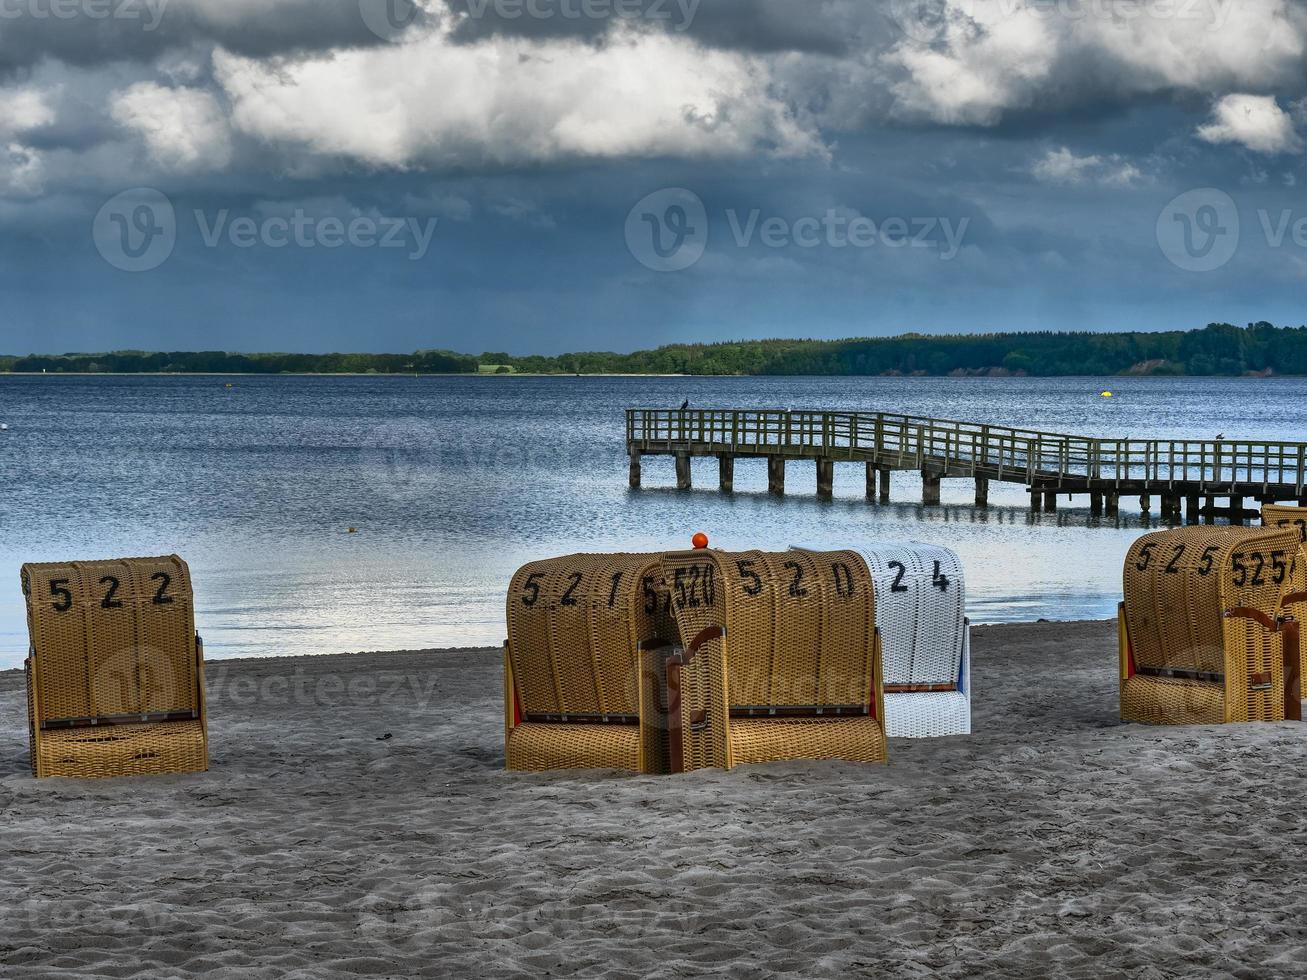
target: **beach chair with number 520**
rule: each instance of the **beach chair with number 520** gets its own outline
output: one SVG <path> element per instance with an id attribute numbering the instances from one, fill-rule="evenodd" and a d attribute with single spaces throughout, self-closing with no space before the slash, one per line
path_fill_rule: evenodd
<path id="1" fill-rule="evenodd" d="M 32 648 L 26 666 L 32 772 L 39 777 L 57 776 L 83 778 L 205 771 L 208 766 L 202 647 L 195 630 L 191 579 L 186 563 L 176 556 L 98 561 L 25 564 L 20 571 Z"/>
<path id="2" fill-rule="evenodd" d="M 885 762 L 886 756 L 883 697 L 872 582 L 865 560 L 855 552 L 724 552 L 703 549 L 664 555 L 661 582 L 677 621 L 680 643 L 668 661 L 667 688 L 670 768 L 672 772 L 792 759 Z"/>

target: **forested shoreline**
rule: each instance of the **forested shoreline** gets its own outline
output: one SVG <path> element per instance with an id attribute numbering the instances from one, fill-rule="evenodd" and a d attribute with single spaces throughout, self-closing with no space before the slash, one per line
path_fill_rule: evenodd
<path id="1" fill-rule="evenodd" d="M 0 356 L 0 372 L 23 373 L 332 374 L 617 374 L 903 376 L 1095 376 L 1146 375 L 1185 376 L 1307 375 L 1307 327 L 1279 327 L 1262 321 L 1243 327 L 1222 323 L 1191 331 L 1102 333 L 1029 332 L 958 335 L 918 335 L 838 340 L 763 340 L 668 346 L 628 353 L 600 352 L 515 356 L 503 351 L 473 355 L 444 350 L 423 350 L 408 354 L 331 353 L 327 354 L 127 351 L 49 355 Z"/>

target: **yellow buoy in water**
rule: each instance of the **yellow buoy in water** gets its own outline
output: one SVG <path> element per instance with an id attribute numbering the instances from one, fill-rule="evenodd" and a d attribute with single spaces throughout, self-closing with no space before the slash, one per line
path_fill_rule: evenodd
<path id="1" fill-rule="evenodd" d="M 1101 393 L 1101 397 L 1106 398 L 1113 398 L 1113 392 L 1109 391 L 1105 391 Z"/>

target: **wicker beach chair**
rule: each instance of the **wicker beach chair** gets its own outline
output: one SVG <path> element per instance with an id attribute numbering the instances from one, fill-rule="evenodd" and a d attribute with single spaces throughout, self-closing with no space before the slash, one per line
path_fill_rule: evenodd
<path id="1" fill-rule="evenodd" d="M 514 770 L 613 768 L 639 773 L 661 773 L 667 769 L 662 666 L 671 649 L 668 641 L 674 634 L 665 594 L 658 589 L 657 555 L 614 554 L 610 555 L 575 555 L 528 563 L 513 576 L 507 602 L 508 637 L 505 648 L 505 714 L 506 768 Z"/>
<path id="2" fill-rule="evenodd" d="M 878 543 L 858 548 L 868 565 L 875 586 L 876 626 L 880 637 L 884 677 L 886 733 L 891 737 L 933 737 L 971 733 L 970 648 L 970 625 L 965 616 L 965 586 L 961 561 L 950 549 L 927 544 Z"/>
<path id="3" fill-rule="evenodd" d="M 1297 643 L 1295 630 L 1292 655 L 1286 657 L 1287 634 L 1279 630 L 1280 604 L 1291 588 L 1290 569 L 1300 542 L 1289 529 L 1194 526 L 1144 535 L 1131 546 L 1124 565 L 1124 600 L 1119 609 L 1121 719 L 1162 725 L 1284 720 L 1288 701 L 1290 717 L 1296 711 Z"/>
<path id="4" fill-rule="evenodd" d="M 1284 597 L 1282 612 L 1292 616 L 1300 626 L 1307 621 L 1307 508 L 1289 505 L 1265 504 L 1262 509 L 1263 526 L 1290 530 L 1296 534 L 1299 542 L 1298 552 L 1290 568 L 1291 587 L 1290 594 Z M 1303 676 L 1307 676 L 1307 644 L 1302 644 L 1300 651 L 1300 670 Z"/>
<path id="5" fill-rule="evenodd" d="M 868 763 L 886 761 L 883 697 L 872 582 L 865 561 L 855 552 L 728 553 L 700 550 L 664 555 L 662 575 L 681 641 L 667 664 L 670 769 L 674 772 L 791 759 L 838 759 Z"/>
<path id="6" fill-rule="evenodd" d="M 33 775 L 87 778 L 205 771 L 208 763 L 202 644 L 195 631 L 191 577 L 186 563 L 177 556 L 100 561 L 27 564 L 20 569 L 32 649 L 26 664 L 28 715 Z"/>

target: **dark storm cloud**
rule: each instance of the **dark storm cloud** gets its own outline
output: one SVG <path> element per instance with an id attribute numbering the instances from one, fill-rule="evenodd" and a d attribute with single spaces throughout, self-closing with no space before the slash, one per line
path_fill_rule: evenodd
<path id="1" fill-rule="evenodd" d="M 385 43 L 364 19 L 359 0 L 270 0 L 261 4 L 215 0 L 1 0 L 0 5 L 0 72 L 12 73 L 50 58 L 72 66 L 85 67 L 125 61 L 149 61 L 171 51 L 217 43 L 233 52 L 257 57 L 312 52 Z"/>
<path id="2" fill-rule="evenodd" d="M 574 38 L 601 44 L 618 24 L 671 31 L 716 48 L 758 53 L 801 52 L 843 56 L 867 44 L 870 38 L 891 39 L 897 36 L 890 22 L 875 5 L 851 0 L 444 0 L 450 10 L 460 19 L 453 37 L 465 43 L 495 36 L 542 38 Z"/>

